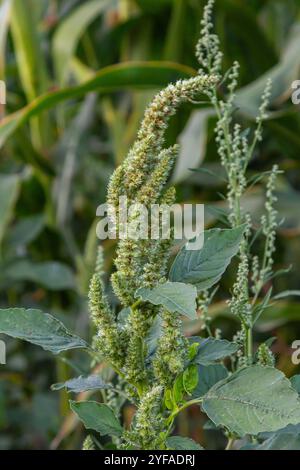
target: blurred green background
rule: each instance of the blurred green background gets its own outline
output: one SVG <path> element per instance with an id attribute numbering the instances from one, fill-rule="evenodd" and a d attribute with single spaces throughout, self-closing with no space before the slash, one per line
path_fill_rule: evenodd
<path id="1" fill-rule="evenodd" d="M 5 80 L 7 91 L 6 104 L 0 107 L 0 307 L 15 306 L 34 307 L 50 312 L 83 337 L 91 338 L 86 297 L 98 243 L 95 231 L 97 206 L 105 201 L 108 178 L 123 159 L 134 139 L 146 105 L 158 89 L 179 78 L 186 78 L 196 73 L 197 65 L 194 55 L 205 0 L 1 0 L 0 5 L 0 80 Z M 273 89 L 270 117 L 265 126 L 265 137 L 249 168 L 253 175 L 260 174 L 276 163 L 285 171 L 279 182 L 278 208 L 282 222 L 278 235 L 276 258 L 277 270 L 294 265 L 287 275 L 274 281 L 275 291 L 300 288 L 300 108 L 291 103 L 292 81 L 300 77 L 300 0 L 216 0 L 215 25 L 224 53 L 224 73 L 236 59 L 241 63 L 240 87 L 236 100 L 237 114 L 245 129 L 253 125 L 267 77 L 273 77 Z M 73 352 L 57 358 L 31 345 L 1 337 L 7 343 L 7 366 L 0 365 L 0 449 L 78 449 L 84 432 L 69 412 L 66 392 L 50 392 L 50 385 L 90 371 L 90 364 L 84 354 Z M 207 104 L 183 106 L 171 123 L 167 138 L 169 144 L 179 139 L 182 149 L 171 179 L 177 186 L 178 201 L 206 203 L 206 226 L 214 225 L 226 210 L 221 195 L 226 189 L 222 180 L 212 173 L 222 174 L 214 142 L 214 114 Z M 292 298 L 280 302 L 266 311 L 257 328 L 256 341 L 277 336 L 273 348 L 279 368 L 289 376 L 298 371 L 291 361 L 291 343 L 300 337 L 300 304 Z M 225 301 L 233 281 L 234 266 L 223 277 L 222 286 L 210 310 L 214 328 L 220 328 L 229 339 L 235 332 L 238 326 L 226 310 Z M 179 418 L 179 434 L 188 434 L 209 447 L 218 448 L 218 439 L 212 438 L 213 431 L 201 431 L 204 417 L 193 407 Z M 261 180 L 248 191 L 244 204 L 258 221 L 264 203 Z M 107 274 L 111 271 L 115 243 L 107 240 L 104 244 Z M 185 323 L 187 334 L 194 334 L 202 330 L 199 322 Z M 130 419 L 132 411 L 129 407 L 125 412 L 125 419 Z M 103 374 L 111 373 L 102 365 Z"/>

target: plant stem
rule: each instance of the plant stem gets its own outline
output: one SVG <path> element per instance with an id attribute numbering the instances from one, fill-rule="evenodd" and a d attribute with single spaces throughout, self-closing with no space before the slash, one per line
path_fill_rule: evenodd
<path id="1" fill-rule="evenodd" d="M 173 411 L 171 415 L 169 416 L 168 420 L 168 424 L 170 424 L 170 428 L 171 427 L 174 421 L 174 420 L 179 413 L 190 406 L 201 403 L 203 400 L 202 396 L 201 398 L 194 399 L 189 401 L 185 403 L 180 407 Z"/>
<path id="2" fill-rule="evenodd" d="M 246 328 L 246 343 L 245 348 L 247 359 L 248 365 L 251 365 L 253 361 L 253 339 L 252 328 L 251 326 Z"/>
<path id="3" fill-rule="evenodd" d="M 228 440 L 227 446 L 226 446 L 225 450 L 232 450 L 233 448 L 233 447 L 235 440 L 234 438 L 230 437 Z"/>

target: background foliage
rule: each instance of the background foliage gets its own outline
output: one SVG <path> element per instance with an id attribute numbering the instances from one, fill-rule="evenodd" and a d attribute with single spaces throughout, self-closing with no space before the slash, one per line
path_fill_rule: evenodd
<path id="1" fill-rule="evenodd" d="M 123 159 L 135 137 L 145 106 L 157 90 L 171 81 L 195 75 L 194 47 L 205 0 L 3 0 L 0 4 L 0 79 L 6 81 L 8 103 L 0 108 L 0 299 L 1 307 L 14 306 L 37 308 L 50 312 L 87 340 L 91 336 L 86 299 L 88 284 L 94 265 L 97 242 L 95 231 L 97 206 L 105 201 L 107 181 L 113 170 Z M 289 274 L 274 283 L 274 290 L 299 289 L 300 263 L 300 131 L 300 111 L 290 100 L 292 81 L 300 77 L 300 0 L 217 0 L 216 27 L 225 55 L 225 65 L 228 69 L 236 58 L 241 63 L 241 82 L 236 104 L 238 116 L 246 126 L 252 126 L 267 77 L 273 77 L 272 113 L 265 127 L 265 138 L 251 164 L 253 174 L 262 173 L 276 163 L 286 172 L 280 179 L 278 209 L 283 220 L 277 241 L 276 268 L 284 268 L 294 264 Z M 68 353 L 57 359 L 33 346 L 5 338 L 8 349 L 7 366 L 0 366 L 0 449 L 34 448 L 77 448 L 82 440 L 82 429 L 69 411 L 66 391 L 50 392 L 50 385 L 89 371 L 89 364 L 80 352 Z M 170 144 L 179 137 L 181 152 L 172 178 L 177 184 L 179 201 L 206 203 L 206 223 L 210 228 L 226 209 L 220 196 L 225 188 L 213 139 L 214 113 L 204 104 L 184 106 L 171 123 L 167 138 Z M 298 372 L 291 360 L 291 343 L 300 337 L 300 307 L 296 299 L 287 301 L 283 299 L 265 312 L 257 327 L 256 338 L 261 341 L 273 336 L 278 337 L 273 346 L 279 368 L 289 376 Z M 204 417 L 196 407 L 179 416 L 178 433 L 192 436 L 207 447 L 222 445 L 215 431 L 198 432 Z M 220 289 L 210 310 L 214 328 L 221 328 L 230 339 L 238 327 L 227 311 L 224 295 Z M 259 220 L 264 201 L 259 180 L 255 182 L 244 203 Z M 104 244 L 107 273 L 111 272 L 114 243 L 108 240 Z M 199 321 L 186 321 L 186 332 L 192 336 L 202 330 Z M 230 269 L 222 281 L 224 290 L 233 284 Z M 124 419 L 129 420 L 133 410 L 126 408 Z M 103 364 L 103 375 L 110 375 Z"/>

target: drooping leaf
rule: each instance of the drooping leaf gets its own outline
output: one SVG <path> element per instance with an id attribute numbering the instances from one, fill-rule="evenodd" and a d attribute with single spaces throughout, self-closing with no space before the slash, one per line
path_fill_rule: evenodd
<path id="1" fill-rule="evenodd" d="M 137 291 L 136 296 L 155 305 L 161 305 L 171 312 L 175 312 L 187 316 L 192 319 L 196 319 L 196 302 L 197 292 L 195 286 L 177 282 L 167 282 L 152 289 L 146 288 L 141 288 Z"/>
<path id="2" fill-rule="evenodd" d="M 178 436 L 172 436 L 167 439 L 167 445 L 169 449 L 176 450 L 205 450 L 200 445 L 190 438 Z"/>
<path id="3" fill-rule="evenodd" d="M 209 288 L 218 282 L 229 264 L 233 256 L 237 254 L 245 229 L 244 225 L 234 229 L 212 229 L 204 232 L 204 246 L 199 250 L 188 250 L 188 244 L 184 246 L 178 254 L 171 268 L 169 276 L 170 281 L 177 282 L 184 282 L 195 285 L 199 291 Z"/>
<path id="4" fill-rule="evenodd" d="M 193 360 L 193 362 L 197 364 L 206 366 L 212 364 L 216 361 L 222 359 L 231 355 L 237 352 L 238 348 L 238 344 L 225 340 L 221 340 L 210 337 L 208 338 L 193 337 L 191 341 L 199 343 L 198 351 L 197 354 Z"/>
<path id="5" fill-rule="evenodd" d="M 30 104 L 3 119 L 0 124 L 0 147 L 4 144 L 8 137 L 14 133 L 20 126 L 24 124 L 31 118 L 38 115 L 42 112 L 51 108 L 64 101 L 82 96 L 92 91 L 107 92 L 111 92 L 123 89 L 154 89 L 158 87 L 162 87 L 181 78 L 188 78 L 195 75 L 196 72 L 192 69 L 183 65 L 166 62 L 133 62 L 118 64 L 106 67 L 102 69 L 86 81 L 76 86 L 64 88 L 46 93 L 33 100 Z"/>
<path id="6" fill-rule="evenodd" d="M 56 391 L 61 389 L 66 388 L 68 392 L 78 393 L 90 390 L 95 390 L 108 389 L 112 388 L 112 385 L 105 383 L 102 378 L 98 375 L 94 374 L 86 377 L 80 376 L 76 378 L 71 379 L 63 383 L 59 383 L 51 385 L 51 389 Z"/>
<path id="7" fill-rule="evenodd" d="M 274 300 L 279 300 L 287 297 L 291 297 L 295 296 L 299 297 L 300 295 L 300 290 L 288 290 L 280 293 L 273 297 Z"/>
<path id="8" fill-rule="evenodd" d="M 7 226 L 11 219 L 13 215 L 13 209 L 18 195 L 20 184 L 20 180 L 18 176 L 14 175 L 5 175 L 1 174 L 0 177 L 0 245 L 1 243 Z"/>
<path id="9" fill-rule="evenodd" d="M 193 393 L 192 398 L 198 398 L 204 396 L 211 388 L 213 386 L 217 383 L 224 379 L 228 376 L 228 372 L 226 368 L 221 364 L 213 364 L 208 366 L 198 365 L 198 383 Z"/>
<path id="10" fill-rule="evenodd" d="M 292 388 L 289 381 L 282 372 L 274 368 L 256 365 L 239 370 L 211 388 L 205 396 L 202 405 L 204 411 L 217 426 L 225 426 L 230 432 L 240 435 L 251 434 L 255 435 L 261 432 L 275 431 L 289 424 L 296 424 L 300 422 L 300 403 L 297 392 Z"/>
<path id="11" fill-rule="evenodd" d="M 75 412 L 86 428 L 94 430 L 98 432 L 102 435 L 121 436 L 123 429 L 119 421 L 116 417 L 113 411 L 109 406 L 92 401 L 78 402 L 70 401 L 70 405 L 71 409 Z"/>
<path id="12" fill-rule="evenodd" d="M 10 265 L 5 272 L 7 279 L 14 281 L 27 281 L 34 282 L 50 290 L 56 290 L 73 289 L 75 286 L 75 280 L 72 272 L 68 266 L 58 262 L 48 262 L 34 263 L 27 260 L 19 260 Z"/>
<path id="13" fill-rule="evenodd" d="M 61 322 L 52 316 L 39 310 L 19 308 L 10 308 L 8 309 L 0 309 L 0 332 L 12 337 L 21 339 L 40 346 L 44 349 L 56 354 L 66 350 L 80 348 L 84 349 L 88 347 L 86 342 L 79 337 L 69 332 Z"/>
<path id="14" fill-rule="evenodd" d="M 238 91 L 235 101 L 236 106 L 244 113 L 253 118 L 254 118 L 258 115 L 261 102 L 261 98 L 268 78 L 272 78 L 272 84 L 271 105 L 283 99 L 288 99 L 288 98 L 292 92 L 291 83 L 298 78 L 298 74 L 300 62 L 299 55 L 300 33 L 299 23 L 296 23 L 292 29 L 289 40 L 282 54 L 282 57 L 279 63 L 256 80 Z"/>
<path id="15" fill-rule="evenodd" d="M 207 134 L 206 136 L 207 119 L 215 113 L 210 109 L 204 109 L 199 111 L 195 111 L 191 116 L 184 130 L 179 138 L 180 150 L 176 163 L 172 179 L 173 184 L 183 181 L 187 177 L 191 175 L 190 170 L 192 168 L 197 168 L 203 161 L 205 153 Z"/>
<path id="16" fill-rule="evenodd" d="M 78 7 L 60 23 L 54 34 L 52 51 L 58 82 L 61 84 L 66 81 L 68 71 L 71 59 L 76 50 L 77 45 L 82 35 L 91 22 L 99 15 L 105 12 L 109 8 L 113 8 L 116 2 L 109 0 L 91 0 L 78 5 Z"/>

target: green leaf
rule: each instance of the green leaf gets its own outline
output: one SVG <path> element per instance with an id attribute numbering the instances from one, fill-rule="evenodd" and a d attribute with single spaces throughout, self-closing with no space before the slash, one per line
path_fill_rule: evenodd
<path id="1" fill-rule="evenodd" d="M 172 177 L 172 183 L 176 184 L 182 181 L 186 178 L 191 175 L 190 169 L 198 167 L 202 162 L 205 156 L 207 136 L 207 119 L 215 113 L 212 109 L 204 109 L 199 111 L 195 111 L 191 116 L 185 128 L 179 138 L 180 149 L 178 157 L 176 160 L 175 168 Z"/>
<path id="2" fill-rule="evenodd" d="M 198 351 L 199 343 L 196 342 L 189 345 L 188 353 L 188 356 L 190 361 L 194 359 L 196 356 Z"/>
<path id="3" fill-rule="evenodd" d="M 298 393 L 300 396 L 300 375 L 296 375 L 290 378 L 290 379 L 292 386 Z"/>
<path id="4" fill-rule="evenodd" d="M 300 290 L 288 290 L 280 293 L 273 297 L 274 300 L 279 300 L 283 298 L 295 296 L 299 297 L 300 295 Z"/>
<path id="5" fill-rule="evenodd" d="M 195 75 L 195 70 L 180 64 L 169 62 L 161 62 L 157 61 L 147 62 L 133 62 L 117 64 L 106 67 L 96 73 L 86 81 L 76 86 L 61 89 L 46 93 L 33 100 L 30 104 L 3 119 L 0 125 L 0 147 L 4 144 L 8 137 L 12 135 L 20 126 L 25 124 L 28 120 L 44 111 L 54 107 L 61 102 L 79 97 L 96 90 L 100 92 L 111 92 L 126 89 L 156 89 L 164 86 L 179 79 L 188 78 Z"/>
<path id="6" fill-rule="evenodd" d="M 145 339 L 146 345 L 147 343 L 147 348 L 148 356 L 151 356 L 155 351 L 157 347 L 157 343 L 162 331 L 162 318 L 158 315 L 157 315 L 154 320 L 152 325 L 149 330 L 148 333 L 147 337 Z"/>
<path id="7" fill-rule="evenodd" d="M 5 74 L 5 56 L 6 42 L 9 23 L 10 19 L 11 1 L 12 0 L 5 0 L 1 3 L 0 8 L 0 79 L 3 79 Z"/>
<path id="8" fill-rule="evenodd" d="M 197 292 L 195 287 L 187 284 L 167 282 L 159 285 L 153 289 L 145 288 L 140 288 L 136 293 L 136 297 L 140 297 L 144 301 L 148 301 L 155 305 L 161 305 L 171 312 L 175 312 L 187 316 L 192 319 L 196 319 L 196 302 Z"/>
<path id="9" fill-rule="evenodd" d="M 167 439 L 167 445 L 169 449 L 176 450 L 205 450 L 200 445 L 190 438 L 178 436 L 172 436 Z"/>
<path id="10" fill-rule="evenodd" d="M 188 366 L 188 368 L 184 371 L 183 376 L 183 387 L 187 394 L 192 394 L 192 393 L 197 386 L 199 378 L 198 375 L 198 367 L 194 364 L 192 364 Z"/>
<path id="11" fill-rule="evenodd" d="M 49 88 L 48 72 L 46 66 L 45 54 L 42 49 L 42 41 L 40 35 L 38 16 L 38 2 L 31 0 L 25 2 L 22 0 L 13 0 L 11 6 L 11 32 L 20 80 L 28 102 L 29 103 L 42 93 L 46 92 Z M 33 147 L 38 150 L 49 143 L 49 123 L 47 113 L 30 121 L 31 137 Z"/>
<path id="12" fill-rule="evenodd" d="M 109 406 L 92 401 L 78 402 L 70 401 L 70 405 L 71 409 L 75 412 L 86 428 L 94 430 L 98 432 L 103 436 L 107 435 L 119 437 L 122 433 L 123 429 L 120 423 L 116 417 L 113 411 Z"/>
<path id="13" fill-rule="evenodd" d="M 60 23 L 53 36 L 53 46 L 52 50 L 54 63 L 58 80 L 60 84 L 64 83 L 66 81 L 71 59 L 76 50 L 76 48 L 81 37 L 88 26 L 95 20 L 98 15 L 103 13 L 109 8 L 113 8 L 116 2 L 109 0 L 93 0 L 85 2 L 80 5 Z"/>
<path id="14" fill-rule="evenodd" d="M 253 450 L 300 450 L 300 434 L 286 433 L 282 434 L 277 434 L 273 436 L 267 440 L 263 443 L 257 446 L 255 446 Z"/>
<path id="15" fill-rule="evenodd" d="M 66 350 L 81 348 L 87 348 L 88 346 L 84 340 L 69 332 L 61 322 L 52 316 L 39 310 L 19 308 L 11 308 L 7 309 L 0 309 L 0 332 L 12 337 L 21 339 L 40 346 L 44 349 L 56 354 Z"/>
<path id="16" fill-rule="evenodd" d="M 238 344 L 224 340 L 220 340 L 210 337 L 205 339 L 198 337 L 194 337 L 190 339 L 199 343 L 198 351 L 196 356 L 193 360 L 194 363 L 202 365 L 208 365 L 212 364 L 216 361 L 222 359 L 231 355 L 237 352 L 238 348 Z"/>
<path id="17" fill-rule="evenodd" d="M 184 246 L 178 254 L 171 268 L 169 276 L 170 281 L 177 282 L 184 282 L 195 285 L 199 291 L 209 288 L 218 282 L 229 264 L 233 256 L 237 254 L 241 242 L 245 231 L 245 225 L 232 229 L 212 229 L 204 232 L 204 244 L 201 250 L 188 250 L 188 244 Z"/>
<path id="18" fill-rule="evenodd" d="M 205 396 L 202 405 L 204 411 L 216 426 L 222 426 L 226 428 L 232 433 L 242 436 L 246 434 L 256 435 L 261 432 L 275 431 L 290 424 L 296 424 L 300 422 L 300 403 L 297 392 L 292 388 L 289 381 L 282 372 L 274 368 L 256 365 L 239 370 L 229 377 L 213 386 Z"/>
<path id="19" fill-rule="evenodd" d="M 111 389 L 112 385 L 105 383 L 99 375 L 94 374 L 86 377 L 80 376 L 76 378 L 71 379 L 63 383 L 59 383 L 51 385 L 51 389 L 55 391 L 60 390 L 66 388 L 68 392 L 80 393 L 81 392 L 92 390 Z"/>
<path id="20" fill-rule="evenodd" d="M 1 174 L 0 177 L 0 245 L 2 241 L 5 233 L 6 228 L 10 221 L 13 216 L 13 209 L 17 199 L 19 191 L 20 185 L 20 180 L 18 176 L 14 175 L 5 175 Z"/>
<path id="21" fill-rule="evenodd" d="M 283 52 L 281 60 L 278 64 L 256 80 L 238 91 L 236 95 L 235 104 L 244 113 L 254 118 L 258 115 L 261 102 L 261 98 L 268 78 L 272 78 L 272 85 L 271 104 L 284 100 L 288 99 L 292 91 L 291 87 L 291 83 L 298 78 L 299 67 L 300 63 L 299 49 L 300 41 L 300 32 L 299 23 L 296 23 L 292 29 L 289 40 Z"/>
<path id="22" fill-rule="evenodd" d="M 176 404 L 178 404 L 182 402 L 185 392 L 184 386 L 183 383 L 183 374 L 180 374 L 176 379 L 173 385 L 173 391 L 172 395 Z"/>
<path id="23" fill-rule="evenodd" d="M 47 81 L 46 70 L 44 60 L 44 56 L 41 49 L 41 42 L 39 36 L 35 14 L 36 2 L 30 0 L 26 3 L 22 0 L 13 0 L 11 7 L 11 29 L 14 45 L 19 73 L 23 88 L 24 88 L 28 101 L 33 99 L 47 88 Z"/>
<path id="24" fill-rule="evenodd" d="M 10 230 L 8 234 L 8 241 L 10 245 L 19 246 L 25 246 L 35 239 L 39 235 L 43 229 L 45 225 L 45 218 L 44 214 L 35 215 L 26 217 L 19 220 Z"/>
<path id="25" fill-rule="evenodd" d="M 172 391 L 169 389 L 168 388 L 165 392 L 164 399 L 164 403 L 167 409 L 169 410 L 173 410 L 174 406 Z"/>
<path id="26" fill-rule="evenodd" d="M 215 384 L 224 379 L 228 376 L 228 372 L 226 368 L 221 364 L 214 364 L 212 365 L 204 366 L 202 365 L 198 366 L 198 383 L 193 393 L 192 398 L 198 398 L 204 396 Z"/>
<path id="27" fill-rule="evenodd" d="M 296 425 L 289 425 L 283 428 L 278 430 L 275 432 L 267 432 L 261 433 L 258 435 L 258 439 L 261 440 L 266 440 L 270 438 L 270 437 L 274 437 L 275 435 L 284 434 L 300 434 L 300 423 Z"/>
<path id="28" fill-rule="evenodd" d="M 29 281 L 41 285 L 50 290 L 56 290 L 73 289 L 75 286 L 75 280 L 72 272 L 68 266 L 58 262 L 50 262 L 34 263 L 27 260 L 19 260 L 10 265 L 5 271 L 6 278 L 12 281 Z"/>

